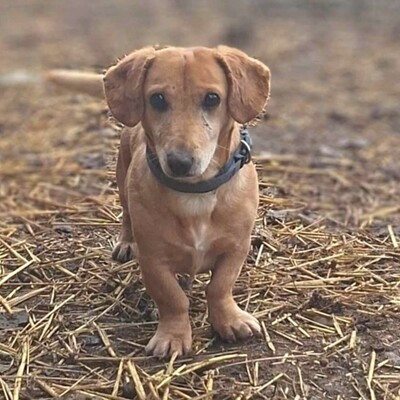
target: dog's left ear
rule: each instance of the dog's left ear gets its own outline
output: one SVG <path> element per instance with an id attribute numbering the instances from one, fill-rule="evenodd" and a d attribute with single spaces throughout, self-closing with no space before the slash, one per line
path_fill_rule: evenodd
<path id="1" fill-rule="evenodd" d="M 218 61 L 224 70 L 228 80 L 229 88 L 228 108 L 233 119 L 240 123 L 246 123 L 257 117 L 263 110 L 269 97 L 270 89 L 270 70 L 264 64 L 257 60 L 236 49 L 224 46 L 218 46 L 216 56 Z"/>

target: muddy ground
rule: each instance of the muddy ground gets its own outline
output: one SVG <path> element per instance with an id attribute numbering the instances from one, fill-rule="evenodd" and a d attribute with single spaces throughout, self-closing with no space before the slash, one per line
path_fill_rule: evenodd
<path id="1" fill-rule="evenodd" d="M 400 399 L 400 250 L 400 201 L 400 3 L 393 1 L 189 1 L 177 0 L 134 2 L 120 0 L 109 2 L 23 0 L 0 3 L 0 308 L 0 398 L 124 399 L 128 398 L 215 399 Z M 110 261 L 110 251 L 118 231 L 120 211 L 113 175 L 113 165 L 119 130 L 109 121 L 105 104 L 80 95 L 70 94 L 43 85 L 39 75 L 53 67 L 101 70 L 129 51 L 150 44 L 197 45 L 213 46 L 221 43 L 237 46 L 265 62 L 272 70 L 272 97 L 264 119 L 252 130 L 259 162 L 261 205 L 249 258 L 235 291 L 236 299 L 264 322 L 264 339 L 230 347 L 215 339 L 207 322 L 203 292 L 208 276 L 200 276 L 188 293 L 191 299 L 194 334 L 194 355 L 171 366 L 143 355 L 143 347 L 154 331 L 156 317 L 152 303 L 144 292 L 136 262 L 120 265 Z"/>

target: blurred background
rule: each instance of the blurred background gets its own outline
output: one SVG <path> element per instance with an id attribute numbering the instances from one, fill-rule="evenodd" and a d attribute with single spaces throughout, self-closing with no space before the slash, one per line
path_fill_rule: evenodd
<path id="1" fill-rule="evenodd" d="M 49 168 L 60 159 L 56 149 L 91 145 L 103 141 L 101 133 L 82 137 L 83 132 L 106 126 L 106 116 L 99 122 L 98 104 L 85 97 L 46 87 L 40 80 L 40 74 L 52 68 L 73 68 L 102 71 L 119 57 L 143 46 L 154 44 L 188 46 L 196 45 L 213 46 L 224 44 L 238 47 L 266 63 L 272 71 L 272 94 L 266 117 L 253 132 L 257 152 L 270 159 L 285 156 L 301 164 L 321 168 L 340 166 L 352 191 L 338 189 L 338 197 L 330 199 L 342 207 L 345 220 L 360 223 L 360 215 L 380 201 L 391 203 L 395 198 L 400 177 L 400 78 L 400 2 L 387 0 L 320 1 L 316 0 L 222 0 L 218 1 L 148 0 L 144 2 L 123 0 L 69 1 L 19 0 L 0 3 L 0 159 L 3 171 L 8 170 L 8 176 L 24 179 L 19 173 L 30 166 L 15 168 L 25 162 L 48 167 L 35 172 L 44 174 L 55 171 L 59 177 L 60 169 Z M 90 162 L 83 155 L 71 160 L 84 167 L 104 166 L 103 146 Z M 334 195 L 328 184 L 327 191 L 310 193 L 314 202 L 319 200 L 315 195 Z M 359 186 L 361 181 L 371 186 L 367 200 L 364 195 L 366 189 Z M 358 168 L 351 164 L 356 159 Z M 104 104 L 101 111 L 106 114 Z"/>
<path id="2" fill-rule="evenodd" d="M 158 44 L 184 46 L 225 44 L 238 47 L 267 64 L 272 72 L 272 94 L 265 117 L 253 132 L 256 152 L 270 162 L 281 162 L 282 171 L 288 171 L 288 163 L 303 168 L 315 168 L 309 175 L 316 184 L 314 188 L 305 190 L 295 174 L 283 174 L 283 181 L 293 179 L 290 190 L 291 195 L 306 196 L 310 206 L 352 225 L 363 225 L 368 216 L 381 206 L 391 210 L 389 217 L 400 221 L 398 203 L 400 172 L 400 2 L 388 0 L 321 1 L 317 0 L 221 0 L 217 1 L 149 0 L 145 2 L 123 0 L 69 1 L 20 0 L 0 2 L 0 168 L 3 178 L 0 184 L 4 212 L 30 204 L 23 191 L 44 176 L 50 177 L 62 186 L 71 186 L 88 193 L 99 193 L 99 185 L 92 177 L 107 170 L 113 185 L 112 168 L 107 169 L 108 152 L 118 143 L 118 135 L 110 128 L 105 104 L 81 95 L 73 94 L 45 85 L 40 76 L 51 68 L 69 68 L 102 71 L 124 55 L 143 46 Z M 321 180 L 326 172 L 337 175 L 336 185 Z M 334 206 L 326 206 L 324 202 L 332 202 Z"/>
<path id="3" fill-rule="evenodd" d="M 34 74 L 53 67 L 94 69 L 101 70 L 113 63 L 119 57 L 145 45 L 166 44 L 183 46 L 228 44 L 240 48 L 265 62 L 272 70 L 272 96 L 268 114 L 274 119 L 261 139 L 269 137 L 272 141 L 262 141 L 259 150 L 302 153 L 317 150 L 329 152 L 327 148 L 319 148 L 315 143 L 338 142 L 342 139 L 362 136 L 366 141 L 378 128 L 381 134 L 399 129 L 400 58 L 399 51 L 400 23 L 400 2 L 392 0 L 339 0 L 331 1 L 309 0 L 223 0 L 216 1 L 148 0 L 143 2 L 123 0 L 69 1 L 20 0 L 0 3 L 0 82 L 7 87 L 14 83 L 34 81 Z M 4 112 L 0 118 L 3 125 L 8 125 Z M 19 99 L 22 107 L 29 99 Z M 356 140 L 358 146 L 365 142 Z"/>

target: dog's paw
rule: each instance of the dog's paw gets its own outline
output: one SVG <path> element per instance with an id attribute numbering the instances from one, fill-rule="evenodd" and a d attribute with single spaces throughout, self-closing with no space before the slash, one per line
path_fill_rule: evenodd
<path id="1" fill-rule="evenodd" d="M 119 262 L 124 263 L 131 260 L 135 258 L 136 249 L 135 248 L 135 243 L 131 242 L 119 241 L 116 245 L 113 250 L 112 255 L 112 259 Z"/>
<path id="2" fill-rule="evenodd" d="M 191 349 L 192 341 L 190 325 L 189 323 L 189 327 L 181 331 L 175 331 L 175 332 L 164 329 L 159 326 L 156 333 L 151 339 L 145 348 L 145 352 L 154 356 L 161 359 L 166 358 L 170 358 L 175 352 L 179 356 L 181 356 L 189 353 Z"/>
<path id="3" fill-rule="evenodd" d="M 240 340 L 246 340 L 256 336 L 261 336 L 261 327 L 259 321 L 254 317 L 248 313 L 242 310 L 237 305 L 233 310 L 220 313 L 217 318 L 213 318 L 211 322 L 214 329 L 218 334 L 222 340 L 233 343 Z"/>

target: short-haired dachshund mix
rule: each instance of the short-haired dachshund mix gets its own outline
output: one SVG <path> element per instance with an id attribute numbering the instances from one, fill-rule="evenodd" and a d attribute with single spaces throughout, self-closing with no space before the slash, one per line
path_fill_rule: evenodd
<path id="1" fill-rule="evenodd" d="M 158 306 L 160 319 L 156 332 L 146 347 L 147 352 L 159 357 L 168 357 L 175 352 L 180 356 L 190 351 L 192 340 L 188 299 L 177 281 L 176 274 L 193 274 L 211 271 L 211 278 L 206 290 L 209 321 L 222 339 L 231 342 L 248 338 L 260 333 L 260 325 L 256 318 L 239 308 L 233 298 L 232 290 L 249 250 L 251 233 L 257 213 L 258 197 L 258 185 L 255 167 L 249 158 L 249 143 L 239 125 L 253 120 L 263 110 L 269 97 L 270 85 L 270 71 L 264 64 L 236 49 L 220 46 L 216 48 L 144 48 L 128 55 L 102 75 L 69 71 L 52 71 L 47 78 L 54 83 L 99 97 L 105 97 L 113 117 L 127 127 L 122 132 L 116 173 L 120 199 L 123 209 L 122 228 L 119 240 L 113 251 L 113 259 L 124 262 L 136 257 L 139 262 L 146 290 Z"/>

